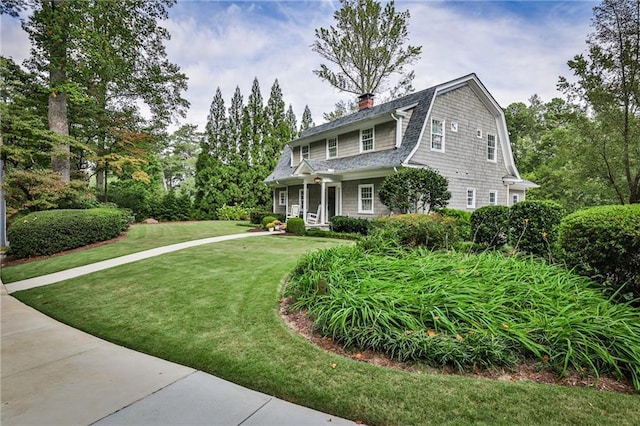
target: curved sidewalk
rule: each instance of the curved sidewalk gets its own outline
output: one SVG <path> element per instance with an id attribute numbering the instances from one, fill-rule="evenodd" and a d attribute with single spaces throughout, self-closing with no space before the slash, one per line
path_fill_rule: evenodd
<path id="1" fill-rule="evenodd" d="M 293 404 L 237 385 L 200 371 L 118 346 L 65 325 L 25 305 L 8 294 L 0 280 L 1 301 L 1 404 L 0 422 L 3 426 L 14 425 L 294 425 L 353 425 L 353 422 Z M 6 285 L 10 292 L 49 284 L 114 266 L 190 247 L 238 238 L 266 235 L 262 233 L 247 233 L 187 242 L 150 250 L 58 273 Z"/>

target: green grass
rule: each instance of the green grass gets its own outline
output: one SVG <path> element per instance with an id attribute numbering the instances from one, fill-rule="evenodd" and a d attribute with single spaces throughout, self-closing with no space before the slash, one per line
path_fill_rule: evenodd
<path id="1" fill-rule="evenodd" d="M 149 249 L 197 239 L 247 232 L 246 222 L 224 221 L 201 221 L 197 222 L 175 222 L 150 225 L 138 224 L 131 226 L 125 240 L 62 256 L 53 257 L 42 260 L 11 266 L 3 267 L 0 273 L 2 280 L 5 284 L 68 269 Z"/>
<path id="2" fill-rule="evenodd" d="M 318 329 L 347 346 L 384 352 L 400 360 L 423 360 L 434 366 L 451 365 L 459 369 L 470 369 L 474 367 L 511 366 L 525 358 L 533 358 L 563 374 L 569 369 L 584 370 L 597 375 L 607 373 L 628 377 L 640 391 L 640 311 L 628 305 L 617 304 L 604 298 L 596 283 L 566 270 L 532 258 L 507 257 L 498 253 L 471 255 L 461 253 L 433 252 L 425 249 L 399 250 L 392 256 L 378 253 L 379 247 L 364 251 L 362 242 L 355 246 L 338 248 L 310 254 L 298 264 L 292 276 L 289 293 L 297 298 L 296 307 L 308 309 Z M 323 279 L 330 288 L 330 295 L 318 294 L 317 285 Z"/>
<path id="3" fill-rule="evenodd" d="M 119 344 L 202 370 L 247 387 L 325 412 L 374 425 L 513 424 L 578 425 L 633 425 L 640 419 L 639 396 L 522 382 L 504 382 L 434 374 L 418 368 L 412 373 L 377 367 L 325 352 L 288 329 L 277 314 L 283 279 L 305 252 L 341 243 L 327 239 L 265 237 L 225 242 L 185 250 L 99 272 L 64 282 L 14 294 L 21 300 L 66 323 Z"/>

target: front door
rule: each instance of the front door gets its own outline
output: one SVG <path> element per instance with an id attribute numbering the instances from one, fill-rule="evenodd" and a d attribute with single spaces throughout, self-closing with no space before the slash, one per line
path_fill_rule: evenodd
<path id="1" fill-rule="evenodd" d="M 336 215 L 336 187 L 330 185 L 327 189 L 327 209 L 328 221 L 330 221 L 332 217 Z"/>

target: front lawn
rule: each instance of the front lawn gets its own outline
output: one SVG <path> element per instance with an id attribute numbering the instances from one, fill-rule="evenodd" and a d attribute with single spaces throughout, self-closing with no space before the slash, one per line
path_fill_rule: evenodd
<path id="1" fill-rule="evenodd" d="M 151 225 L 141 224 L 132 225 L 124 239 L 111 243 L 62 256 L 56 256 L 44 259 L 12 266 L 2 266 L 1 277 L 5 284 L 89 264 L 154 248 L 192 240 L 246 232 L 249 228 L 242 226 L 247 222 L 223 221 L 200 221 L 198 222 L 176 222 L 155 224 Z"/>
<path id="2" fill-rule="evenodd" d="M 524 382 L 508 382 L 435 374 L 417 366 L 412 373 L 379 367 L 325 352 L 290 330 L 278 315 L 283 280 L 305 252 L 346 243 L 325 239 L 270 236 L 218 243 L 189 249 L 114 268 L 53 285 L 15 293 L 20 300 L 66 323 L 116 343 L 205 371 L 244 386 L 329 413 L 374 425 L 527 424 L 633 425 L 640 419 L 640 401 L 638 396 Z"/>

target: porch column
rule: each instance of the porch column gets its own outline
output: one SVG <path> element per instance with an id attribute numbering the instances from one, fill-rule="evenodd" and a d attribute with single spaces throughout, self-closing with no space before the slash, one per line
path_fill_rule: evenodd
<path id="1" fill-rule="evenodd" d="M 307 213 L 308 195 L 307 185 L 307 181 L 303 182 L 303 198 L 302 207 L 303 219 L 306 224 Z"/>
<path id="2" fill-rule="evenodd" d="M 325 218 L 326 198 L 325 192 L 326 186 L 326 184 L 324 180 L 322 180 L 321 185 L 321 200 L 320 219 L 320 223 L 323 224 L 325 223 Z"/>

